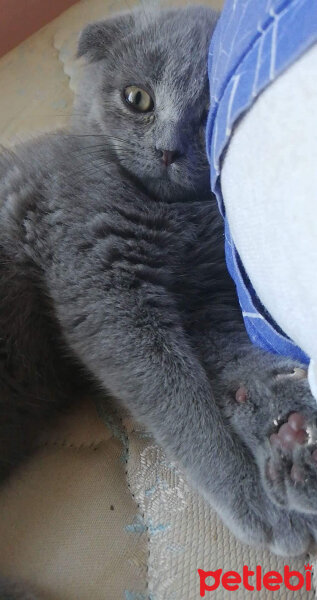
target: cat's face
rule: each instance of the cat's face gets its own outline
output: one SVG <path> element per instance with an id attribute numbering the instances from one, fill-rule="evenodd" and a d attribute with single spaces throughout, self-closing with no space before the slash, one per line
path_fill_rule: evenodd
<path id="1" fill-rule="evenodd" d="M 173 200 L 194 197 L 209 190 L 209 171 L 205 147 L 205 133 L 209 96 L 207 72 L 208 47 L 217 17 L 216 12 L 204 7 L 191 7 L 186 9 L 146 12 L 141 8 L 134 12 L 116 17 L 110 20 L 88 26 L 81 35 L 79 46 L 79 55 L 85 55 L 92 61 L 82 86 L 78 105 L 85 114 L 90 127 L 106 136 L 95 143 L 105 143 L 113 149 L 120 164 L 158 198 Z"/>

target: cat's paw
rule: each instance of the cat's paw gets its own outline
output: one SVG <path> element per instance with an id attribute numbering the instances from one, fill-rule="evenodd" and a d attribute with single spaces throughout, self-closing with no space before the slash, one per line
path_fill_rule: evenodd
<path id="1" fill-rule="evenodd" d="M 268 496 L 274 503 L 288 511 L 294 511 L 302 513 L 317 514 L 317 404 L 310 391 L 305 369 L 284 360 L 272 358 L 270 365 L 266 355 L 250 372 L 247 365 L 241 364 L 239 371 L 240 383 L 232 381 L 231 394 L 231 411 L 230 420 L 235 430 L 250 449 L 258 465 L 263 486 Z"/>
<path id="2" fill-rule="evenodd" d="M 285 555 L 298 555 L 309 550 L 310 546 L 317 542 L 317 448 L 317 403 L 310 391 L 307 379 L 307 372 L 298 364 L 254 350 L 248 356 L 228 364 L 221 374 L 220 385 L 216 389 L 216 397 L 231 428 L 250 452 L 250 460 L 256 468 L 254 473 L 250 464 L 250 477 L 243 479 L 242 490 L 248 509 L 244 519 L 237 518 L 236 525 L 239 529 L 238 536 L 250 543 L 259 543 L 261 528 L 266 545 L 275 553 Z M 239 490 L 232 481 L 233 493 L 238 494 Z"/>

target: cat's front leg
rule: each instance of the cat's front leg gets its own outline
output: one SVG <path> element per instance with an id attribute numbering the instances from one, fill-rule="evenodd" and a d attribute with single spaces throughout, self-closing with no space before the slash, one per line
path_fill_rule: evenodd
<path id="1" fill-rule="evenodd" d="M 265 494 L 257 475 L 257 467 L 248 451 L 224 420 L 214 398 L 205 370 L 191 349 L 172 299 L 161 289 L 145 293 L 145 289 L 127 289 L 107 285 L 104 279 L 92 276 L 94 264 L 84 279 L 79 295 L 77 291 L 77 273 L 75 287 L 70 277 L 67 285 L 56 282 L 52 289 L 57 314 L 68 342 L 72 349 L 105 389 L 109 391 L 130 409 L 135 418 L 143 422 L 151 430 L 167 452 L 185 468 L 189 476 L 214 506 L 219 509 L 226 520 L 240 537 L 255 544 L 269 544 L 272 537 L 272 524 L 269 517 Z"/>

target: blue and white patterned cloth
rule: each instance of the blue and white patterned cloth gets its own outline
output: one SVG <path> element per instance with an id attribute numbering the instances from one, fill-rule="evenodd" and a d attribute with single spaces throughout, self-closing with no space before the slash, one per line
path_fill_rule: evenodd
<path id="1" fill-rule="evenodd" d="M 235 282 L 246 328 L 253 343 L 269 351 L 296 359 L 305 363 L 309 362 L 308 357 L 278 326 L 260 302 L 245 271 L 231 237 L 221 190 L 221 165 L 225 149 L 230 139 L 234 125 L 239 117 L 250 107 L 260 92 L 312 45 L 317 42 L 317 0 L 227 0 L 213 36 L 210 48 L 208 67 L 209 71 L 211 104 L 207 127 L 207 149 L 211 170 L 211 185 L 219 204 L 219 208 L 225 220 L 226 258 L 229 271 Z"/>

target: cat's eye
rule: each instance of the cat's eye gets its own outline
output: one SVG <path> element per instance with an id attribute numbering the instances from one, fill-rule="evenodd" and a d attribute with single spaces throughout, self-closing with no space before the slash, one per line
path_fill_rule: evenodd
<path id="1" fill-rule="evenodd" d="M 154 102 L 152 98 L 147 91 L 137 86 L 132 85 L 125 88 L 124 93 L 124 99 L 130 106 L 132 108 L 139 112 L 143 112 L 144 113 L 152 111 L 154 107 Z"/>

